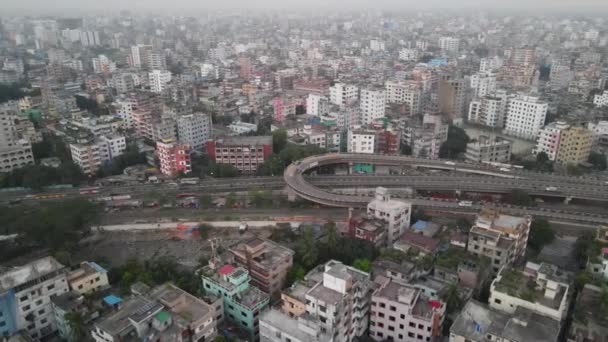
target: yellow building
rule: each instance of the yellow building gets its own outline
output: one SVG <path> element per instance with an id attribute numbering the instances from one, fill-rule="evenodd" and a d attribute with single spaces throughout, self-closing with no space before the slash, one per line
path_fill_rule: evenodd
<path id="1" fill-rule="evenodd" d="M 592 132 L 586 128 L 578 127 L 569 127 L 561 132 L 560 137 L 559 145 L 557 153 L 556 162 L 564 164 L 578 164 L 587 161 L 591 152 L 592 142 Z"/>
<path id="2" fill-rule="evenodd" d="M 78 269 L 71 271 L 68 275 L 68 282 L 71 289 L 82 294 L 99 291 L 109 286 L 109 282 L 107 272 L 104 268 L 93 262 L 83 262 Z"/>

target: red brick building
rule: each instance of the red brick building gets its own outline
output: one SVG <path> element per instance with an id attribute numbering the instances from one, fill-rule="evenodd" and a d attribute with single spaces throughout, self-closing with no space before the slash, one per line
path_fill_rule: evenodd
<path id="1" fill-rule="evenodd" d="M 247 174 L 251 174 L 256 172 L 258 167 L 272 154 L 272 136 L 254 136 L 250 137 L 242 136 L 237 137 L 228 137 L 207 143 L 207 150 L 209 157 L 217 163 L 228 164 L 234 166 L 242 173 Z"/>
<path id="2" fill-rule="evenodd" d="M 375 246 L 382 247 L 386 244 L 387 232 L 387 227 L 385 222 L 380 220 L 363 217 L 354 217 L 348 220 L 348 233 L 351 237 L 372 242 Z"/>
<path id="3" fill-rule="evenodd" d="M 191 150 L 189 145 L 176 143 L 175 141 L 171 140 L 158 141 L 156 147 L 156 152 L 160 162 L 160 168 L 162 173 L 169 176 L 177 176 L 180 172 L 187 173 L 191 172 Z"/>

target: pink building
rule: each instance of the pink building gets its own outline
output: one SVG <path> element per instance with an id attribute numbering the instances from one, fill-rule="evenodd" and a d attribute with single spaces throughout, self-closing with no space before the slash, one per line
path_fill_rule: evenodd
<path id="1" fill-rule="evenodd" d="M 185 144 L 179 144 L 172 140 L 157 141 L 156 152 L 160 162 L 160 168 L 162 173 L 168 176 L 177 176 L 180 172 L 187 173 L 191 172 L 191 149 L 189 145 Z"/>

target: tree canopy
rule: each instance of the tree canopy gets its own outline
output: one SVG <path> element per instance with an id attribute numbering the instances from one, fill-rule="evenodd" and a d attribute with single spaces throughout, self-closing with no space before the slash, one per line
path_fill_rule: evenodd
<path id="1" fill-rule="evenodd" d="M 591 152 L 590 156 L 589 154 L 588 162 L 593 165 L 594 168 L 600 171 L 602 171 L 606 170 L 608 166 L 607 163 L 607 156 L 601 153 L 595 152 Z"/>
<path id="2" fill-rule="evenodd" d="M 518 189 L 513 189 L 510 194 L 509 198 L 511 204 L 521 206 L 531 206 L 534 202 L 531 196 L 526 192 L 522 190 Z"/>
<path id="3" fill-rule="evenodd" d="M 530 229 L 530 237 L 529 235 L 528 245 L 535 250 L 539 251 L 546 245 L 551 243 L 555 238 L 555 232 L 552 228 L 550 224 L 547 220 L 540 218 L 535 218 L 532 222 Z"/>
<path id="4" fill-rule="evenodd" d="M 78 166 L 72 162 L 64 162 L 57 168 L 50 167 L 39 165 L 28 165 L 11 171 L 11 172 L 0 175 L 0 188 L 15 187 L 24 187 L 39 190 L 43 189 L 45 186 L 63 184 L 79 185 L 87 178 Z"/>
<path id="5" fill-rule="evenodd" d="M 450 159 L 457 158 L 459 154 L 464 153 L 466 150 L 467 145 L 470 140 L 469 136 L 466 133 L 462 128 L 456 126 L 450 125 L 448 131 L 448 137 L 446 141 L 441 145 L 439 153 L 439 158 L 445 158 Z"/>

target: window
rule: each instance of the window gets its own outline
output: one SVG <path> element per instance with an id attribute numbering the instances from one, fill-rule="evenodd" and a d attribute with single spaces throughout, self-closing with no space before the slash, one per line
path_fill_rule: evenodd
<path id="1" fill-rule="evenodd" d="M 405 319 L 405 314 L 401 314 L 400 317 L 401 319 Z"/>
<path id="2" fill-rule="evenodd" d="M 378 316 L 383 318 L 384 317 L 385 317 L 384 313 L 380 313 L 382 312 L 378 313 Z"/>
<path id="3" fill-rule="evenodd" d="M 55 287 L 54 283 L 53 285 L 52 283 L 51 285 L 47 286 L 47 290 L 49 290 L 49 291 L 54 289 Z"/>
<path id="4" fill-rule="evenodd" d="M 45 310 L 43 309 L 39 310 L 38 313 L 39 315 L 43 315 L 45 312 Z"/>
<path id="5" fill-rule="evenodd" d="M 415 334 L 411 332 L 408 332 L 408 337 L 414 338 L 415 336 Z"/>
<path id="6" fill-rule="evenodd" d="M 23 296 L 20 298 L 20 302 L 26 301 L 28 298 L 27 296 Z"/>
<path id="7" fill-rule="evenodd" d="M 388 330 L 390 331 L 394 331 L 396 329 L 392 326 L 388 326 Z"/>
<path id="8" fill-rule="evenodd" d="M 423 340 L 423 336 L 419 334 L 417 335 L 417 339 L 422 340 Z"/>
<path id="9" fill-rule="evenodd" d="M 501 304 L 502 303 L 500 299 L 496 298 L 495 298 L 494 302 L 498 304 Z"/>
<path id="10" fill-rule="evenodd" d="M 413 328 L 415 328 L 416 325 L 414 324 L 416 323 L 410 322 L 409 321 L 409 326 Z"/>
<path id="11" fill-rule="evenodd" d="M 389 320 L 394 322 L 395 321 L 395 317 L 393 316 L 389 316 Z"/>
<path id="12" fill-rule="evenodd" d="M 402 324 L 400 324 L 399 327 L 399 329 L 403 329 L 406 327 Z"/>
<path id="13" fill-rule="evenodd" d="M 390 306 L 390 310 L 392 311 L 396 311 L 396 307 L 394 306 Z"/>
<path id="14" fill-rule="evenodd" d="M 27 305 L 23 307 L 23 311 L 27 311 L 30 310 L 31 306 L 30 308 L 30 305 Z"/>

